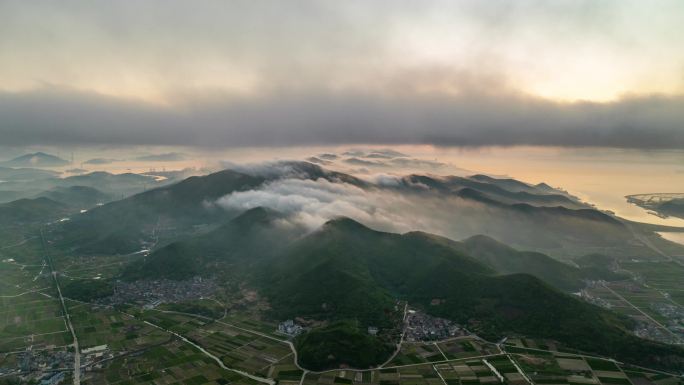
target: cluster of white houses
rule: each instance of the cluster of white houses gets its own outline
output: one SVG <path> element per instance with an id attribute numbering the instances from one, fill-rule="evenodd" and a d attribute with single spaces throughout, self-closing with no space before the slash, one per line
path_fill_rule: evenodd
<path id="1" fill-rule="evenodd" d="M 303 327 L 297 324 L 292 320 L 291 319 L 280 323 L 278 326 L 278 330 L 279 332 L 293 337 L 298 335 L 304 330 Z"/>

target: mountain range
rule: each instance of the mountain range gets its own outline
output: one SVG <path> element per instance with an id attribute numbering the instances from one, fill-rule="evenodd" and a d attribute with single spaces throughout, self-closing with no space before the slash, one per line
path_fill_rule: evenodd
<path id="1" fill-rule="evenodd" d="M 682 363 L 679 348 L 640 340 L 629 332 L 632 326 L 628 319 L 586 303 L 565 292 L 578 289 L 585 279 L 625 279 L 604 266 L 596 270 L 574 267 L 560 263 L 543 254 L 517 251 L 486 236 L 478 236 L 459 242 L 423 232 L 399 234 L 375 231 L 354 220 L 342 217 L 331 220 L 315 231 L 307 233 L 301 228 L 292 228 L 283 214 L 262 207 L 243 212 L 227 223 L 207 233 L 171 243 L 154 251 L 139 265 L 130 265 L 123 275 L 124 279 L 186 279 L 195 275 L 231 277 L 243 277 L 266 297 L 271 305 L 270 317 L 277 319 L 299 318 L 332 321 L 332 327 L 299 341 L 302 352 L 302 363 L 313 370 L 334 367 L 342 363 L 358 366 L 371 365 L 370 361 L 360 358 L 356 362 L 345 355 L 345 361 L 335 354 L 353 340 L 366 347 L 369 342 L 363 331 L 369 326 L 392 328 L 392 317 L 388 317 L 398 300 L 406 301 L 432 314 L 457 321 L 485 338 L 497 339 L 507 335 L 523 335 L 554 339 L 576 349 L 607 355 L 630 361 L 653 364 L 664 359 Z M 372 348 L 381 359 L 388 350 L 381 345 Z M 328 361 L 319 357 L 336 357 Z"/>
<path id="2" fill-rule="evenodd" d="M 486 183 L 481 175 L 470 178 L 452 177 L 437 177 L 413 175 L 402 178 L 392 184 L 377 184 L 346 174 L 327 170 L 308 162 L 286 162 L 265 170 L 227 170 L 204 176 L 191 177 L 178 183 L 147 191 L 91 211 L 71 224 L 72 230 L 65 233 L 66 238 L 79 238 L 79 247 L 98 252 L 133 252 L 141 239 L 150 239 L 156 227 L 174 228 L 176 233 L 167 240 L 174 240 L 178 234 L 191 234 L 196 226 L 204 225 L 215 226 L 246 208 L 259 206 L 255 203 L 244 207 L 229 207 L 220 204 L 220 199 L 241 192 L 254 192 L 258 194 L 276 182 L 286 180 L 319 182 L 324 181 L 330 186 L 352 186 L 365 194 L 400 196 L 403 201 L 411 203 L 409 216 L 426 217 L 423 221 L 431 224 L 431 228 L 451 238 L 464 238 L 485 233 L 513 247 L 543 251 L 557 256 L 572 258 L 595 252 L 624 254 L 628 247 L 636 246 L 631 233 L 619 219 L 585 206 L 561 192 L 548 193 L 547 189 L 508 180 L 488 179 Z M 123 241 L 114 246 L 105 239 L 110 236 Z M 639 251 L 643 256 L 654 252 L 643 245 Z M 74 184 L 95 187 L 84 180 L 72 180 Z M 513 190 L 506 190 L 501 186 L 508 186 Z M 301 199 L 318 199 L 314 196 Z"/>
<path id="3" fill-rule="evenodd" d="M 581 256 L 573 263 L 564 263 L 544 253 L 510 246 L 496 234 L 503 225 L 514 229 L 503 233 L 518 245 L 529 241 L 525 236 L 552 240 L 562 247 L 567 242 L 608 248 L 632 237 L 621 220 L 583 205 L 565 194 L 511 180 L 422 176 L 412 175 L 385 186 L 342 173 L 329 171 L 310 163 L 290 162 L 269 169 L 229 170 L 191 178 L 90 209 L 53 229 L 54 247 L 76 255 L 126 254 L 151 247 L 149 255 L 127 266 L 118 279 L 186 279 L 196 275 L 241 282 L 255 289 L 271 304 L 267 316 L 275 320 L 301 318 L 324 323 L 296 341 L 303 366 L 314 369 L 335 367 L 343 363 L 358 367 L 372 366 L 391 352 L 386 341 L 367 337 L 365 327 L 393 328 L 397 301 L 405 301 L 433 315 L 452 319 L 485 338 L 519 335 L 553 339 L 571 348 L 613 357 L 629 362 L 659 367 L 683 368 L 684 354 L 678 347 L 642 340 L 632 335 L 633 321 L 585 302 L 569 293 L 583 287 L 584 280 L 617 280 L 626 278 L 611 270 L 614 255 Z M 460 242 L 424 231 L 397 232 L 376 230 L 350 217 L 335 216 L 313 229 L 299 213 L 258 206 L 239 209 L 221 204 L 223 197 L 256 192 L 260 197 L 284 179 L 306 181 L 310 189 L 323 180 L 326 187 L 351 186 L 364 194 L 381 193 L 399 194 L 403 199 L 443 203 L 453 210 L 452 222 L 475 223 L 481 235 L 470 236 Z M 362 357 L 334 352 L 352 352 L 356 349 L 374 353 Z M 42 207 L 55 201 L 42 197 L 31 202 Z M 26 202 L 12 204 L 19 210 Z M 567 205 L 547 205 L 551 201 Z M 68 207 L 60 202 L 53 207 Z"/>

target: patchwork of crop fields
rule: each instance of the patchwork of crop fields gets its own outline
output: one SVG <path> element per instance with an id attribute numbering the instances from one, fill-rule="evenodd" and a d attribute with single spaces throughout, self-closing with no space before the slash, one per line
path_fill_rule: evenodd
<path id="1" fill-rule="evenodd" d="M 149 346 L 155 345 L 169 340 L 169 334 L 123 313 L 108 308 L 67 300 L 69 313 L 82 350 L 92 347 L 106 344 L 115 354 L 121 351 L 129 352 L 142 350 Z"/>
<path id="2" fill-rule="evenodd" d="M 254 385 L 259 383 L 238 374 L 220 368 L 213 360 L 182 341 L 173 341 L 168 343 L 152 347 L 139 354 L 129 355 L 113 359 L 105 368 L 92 370 L 86 383 L 111 385 L 156 384 L 188 384 L 192 385 L 209 384 L 216 385 L 229 383 L 234 384 Z"/>
<path id="3" fill-rule="evenodd" d="M 495 345 L 483 341 L 472 337 L 459 337 L 453 339 L 432 343 L 417 343 L 404 342 L 399 352 L 386 366 L 401 366 L 406 365 L 437 362 L 462 358 L 494 354 L 499 352 Z"/>
<path id="4" fill-rule="evenodd" d="M 684 281 L 682 278 L 684 275 L 684 267 L 679 264 L 672 262 L 621 262 L 621 267 L 634 273 L 641 278 L 647 283 L 648 287 L 660 293 L 666 293 L 670 299 L 681 306 L 684 306 Z"/>
<path id="5" fill-rule="evenodd" d="M 673 342 L 681 341 L 683 338 L 674 331 L 684 326 L 679 320 L 684 314 L 684 308 L 681 304 L 681 296 L 684 289 L 684 282 L 665 275 L 663 279 L 657 280 L 653 277 L 646 278 L 645 274 L 656 274 L 653 269 L 657 269 L 657 274 L 662 274 L 659 269 L 666 269 L 670 267 L 679 274 L 684 274 L 684 270 L 678 272 L 673 264 L 658 262 L 640 263 L 629 263 L 629 268 L 639 277 L 638 281 L 630 280 L 593 285 L 585 290 L 593 297 L 600 298 L 604 306 L 608 306 L 612 310 L 631 317 L 651 326 L 663 339 Z M 636 268 L 642 269 L 637 274 Z M 651 336 L 656 335 L 651 331 Z"/>
<path id="6" fill-rule="evenodd" d="M 0 352 L 10 352 L 24 350 L 28 348 L 35 349 L 42 349 L 54 346 L 61 346 L 71 343 L 71 337 L 67 330 L 58 301 L 53 298 L 48 298 L 33 293 L 13 298 L 0 298 Z"/>
<path id="7" fill-rule="evenodd" d="M 560 352 L 542 351 L 520 348 L 507 347 L 505 351 L 514 352 L 510 356 L 534 384 L 565 385 L 667 385 L 684 384 L 683 379 L 663 373 L 625 366 L 608 359 L 598 358 Z"/>
<path id="8" fill-rule="evenodd" d="M 27 234 L 23 235 L 13 232 L 3 235 L 3 246 L 0 250 L 0 316 L 0 353 L 16 352 L 27 349 L 41 349 L 63 346 L 71 341 L 67 331 L 59 302 L 54 296 L 53 284 L 43 260 L 39 238 Z"/>
<path id="9" fill-rule="evenodd" d="M 340 384 L 417 385 L 453 385 L 498 384 L 523 385 L 529 384 L 552 385 L 683 385 L 684 379 L 668 374 L 620 365 L 610 360 L 558 352 L 510 347 L 506 346 L 507 352 L 479 358 L 466 358 L 434 363 L 426 363 L 369 370 L 332 370 L 321 373 L 307 373 L 302 383 L 306 385 L 323 384 L 331 385 Z M 282 383 L 293 385 L 299 383 L 293 379 Z"/>
<path id="10" fill-rule="evenodd" d="M 504 382 L 511 384 L 526 384 L 524 378 L 517 370 L 506 354 L 498 354 L 486 358 L 470 359 L 460 359 L 437 363 L 418 364 L 362 371 L 354 370 L 333 370 L 320 374 L 308 373 L 302 384 L 340 384 L 423 385 L 440 385 L 446 384 L 450 385 L 471 384 L 500 384 L 503 377 Z"/>
<path id="11" fill-rule="evenodd" d="M 339 369 L 316 373 L 303 371 L 296 365 L 291 347 L 275 331 L 277 325 L 257 319 L 251 312 L 229 311 L 218 320 L 169 311 L 163 304 L 157 311 L 134 308 L 115 309 L 67 299 L 66 304 L 82 351 L 99 346 L 107 345 L 108 357 L 104 362 L 82 353 L 82 362 L 90 362 L 83 368 L 82 384 L 234 384 L 257 385 L 261 383 L 236 371 L 277 381 L 279 385 L 320 384 L 428 385 L 524 384 L 553 385 L 684 385 L 684 380 L 664 373 L 621 365 L 610 360 L 560 352 L 553 341 L 514 338 L 507 340 L 502 350 L 496 345 L 474 337 L 461 337 L 429 343 L 405 342 L 395 357 L 382 368 L 365 370 Z M 20 351 L 67 351 L 72 339 L 68 331 L 49 271 L 45 264 L 39 236 L 12 232 L 1 236 L 4 246 L 0 250 L 0 349 L 0 365 L 16 366 Z M 676 278 L 684 275 L 684 267 L 664 262 L 624 262 L 622 267 L 643 278 L 643 282 L 628 281 L 590 288 L 593 294 L 603 299 L 619 312 L 646 320 L 651 317 L 660 323 L 666 320 L 653 304 L 684 304 L 684 282 Z M 81 260 L 56 257 L 61 282 L 77 279 L 105 279 L 115 276 L 132 256 L 96 256 Z M 217 357 L 229 370 L 222 368 L 211 356 Z M 234 302 L 220 300 L 238 307 L 241 296 Z M 207 304 L 222 305 L 219 301 L 211 300 Z M 192 344 L 200 346 L 210 354 L 205 353 Z"/>
<path id="12" fill-rule="evenodd" d="M 275 325 L 265 324 L 260 325 L 254 320 L 235 318 L 231 320 L 240 322 L 236 324 L 221 321 L 213 321 L 188 315 L 157 311 L 146 311 L 140 315 L 147 321 L 184 336 L 199 345 L 218 358 L 228 367 L 257 376 L 277 379 L 281 377 L 288 378 L 295 377 L 300 378 L 302 373 L 294 363 L 294 354 L 289 346 L 279 338 L 260 332 L 259 329 L 267 329 L 271 332 L 275 329 Z"/>
<path id="13" fill-rule="evenodd" d="M 114 355 L 106 364 L 98 363 L 85 369 L 87 374 L 81 383 L 104 384 L 239 384 L 254 385 L 260 383 L 237 372 L 221 368 L 214 359 L 186 341 L 180 340 L 173 332 L 184 337 L 221 359 L 226 366 L 236 370 L 261 376 L 275 378 L 301 377 L 302 373 L 294 364 L 292 351 L 285 343 L 242 330 L 236 327 L 195 316 L 151 310 L 128 309 L 128 313 L 68 300 L 70 311 L 79 340 L 85 348 L 106 344 Z"/>

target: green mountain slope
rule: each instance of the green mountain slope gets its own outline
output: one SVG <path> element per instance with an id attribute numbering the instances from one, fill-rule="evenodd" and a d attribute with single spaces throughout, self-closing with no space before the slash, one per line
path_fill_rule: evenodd
<path id="1" fill-rule="evenodd" d="M 112 199 L 111 195 L 106 194 L 95 188 L 84 186 L 74 186 L 64 187 L 58 186 L 38 194 L 38 197 L 45 197 L 63 204 L 69 206 L 80 209 L 87 209 L 95 206 L 100 203 L 106 203 Z"/>
<path id="2" fill-rule="evenodd" d="M 585 206 L 557 192 L 551 194 L 547 190 L 534 187 L 512 179 L 496 179 L 480 175 L 471 176 L 467 178 L 452 176 L 440 178 L 423 175 L 411 175 L 404 178 L 404 183 L 408 186 L 420 184 L 445 193 L 456 193 L 464 189 L 470 189 L 485 194 L 500 203 L 510 204 L 523 203 L 543 207 L 561 206 L 574 209 L 586 207 Z"/>
<path id="3" fill-rule="evenodd" d="M 58 219 L 69 212 L 68 207 L 60 203 L 47 198 L 42 197 L 34 199 L 21 199 L 6 203 L 0 205 L 0 226 L 14 226 L 33 223 L 44 223 Z"/>
<path id="4" fill-rule="evenodd" d="M 279 247 L 304 230 L 297 226 L 281 223 L 282 215 L 274 211 L 262 208 L 257 208 L 246 211 L 228 222 L 207 233 L 169 244 L 151 253 L 143 263 L 131 265 L 124 271 L 123 278 L 128 280 L 165 278 L 180 280 L 197 275 L 218 275 L 224 277 L 237 274 L 241 275 L 248 274 L 254 266 L 265 258 L 274 255 Z"/>
<path id="5" fill-rule="evenodd" d="M 544 187 L 527 186 L 526 191 L 516 186 L 521 182 L 508 181 L 504 183 L 492 182 L 487 178 L 437 177 L 422 175 L 411 175 L 403 178 L 394 185 L 383 186 L 389 191 L 420 200 L 426 204 L 439 206 L 438 218 L 448 213 L 455 218 L 463 218 L 468 220 L 448 220 L 442 225 L 447 233 L 469 236 L 480 234 L 487 234 L 506 243 L 521 248 L 541 250 L 554 255 L 577 256 L 601 250 L 609 250 L 615 254 L 624 254 L 633 236 L 620 220 L 585 205 L 561 193 L 550 194 Z M 514 190 L 509 192 L 502 185 Z M 649 252 L 644 249 L 639 252 Z"/>
<path id="6" fill-rule="evenodd" d="M 174 241 L 181 235 L 192 233 L 194 225 L 217 224 L 238 213 L 228 211 L 214 204 L 217 199 L 236 191 L 243 191 L 256 188 L 265 182 L 283 177 L 292 177 L 306 179 L 315 179 L 322 178 L 332 182 L 342 182 L 365 187 L 367 183 L 350 175 L 326 170 L 316 165 L 305 162 L 281 162 L 270 168 L 241 172 L 233 170 L 226 170 L 203 176 L 193 176 L 177 183 L 143 192 L 121 200 L 98 207 L 80 216 L 64 226 L 61 241 L 58 246 L 73 252 L 81 253 L 124 254 L 140 250 L 145 242 L 150 243 L 153 238 L 166 235 L 159 228 L 173 229 L 167 241 Z M 64 184 L 81 184 L 85 186 L 135 183 L 139 185 L 150 182 L 149 177 L 135 174 L 114 175 L 106 173 L 93 173 L 85 175 L 66 178 Z"/>
<path id="7" fill-rule="evenodd" d="M 114 174 L 101 171 L 97 171 L 84 174 L 70 176 L 57 181 L 56 184 L 63 187 L 80 186 L 95 188 L 106 193 L 116 195 L 119 199 L 122 195 L 124 196 L 161 186 L 163 182 L 157 182 L 155 177 L 146 175 L 130 173 Z"/>
<path id="8" fill-rule="evenodd" d="M 577 256 L 598 251 L 615 254 L 631 252 L 633 236 L 619 220 L 593 209 L 564 207 L 569 198 L 563 195 L 537 192 L 537 187 L 523 184 L 528 191 L 523 191 L 520 182 L 450 177 L 443 178 L 415 175 L 404 178 L 395 185 L 377 185 L 346 174 L 327 170 L 308 162 L 280 162 L 271 167 L 247 169 L 241 171 L 227 170 L 205 176 L 191 177 L 175 184 L 150 190 L 90 211 L 65 227 L 62 244 L 67 250 L 79 253 L 128 253 L 139 250 L 143 241 L 151 244 L 154 237 L 163 244 L 194 232 L 191 226 L 220 223 L 226 220 L 225 210 L 214 204 L 216 199 L 236 191 L 257 190 L 267 182 L 284 178 L 317 180 L 324 179 L 332 183 L 350 184 L 373 193 L 399 194 L 413 204 L 427 204 L 439 211 L 437 216 L 446 233 L 464 236 L 487 234 L 515 247 L 540 250 L 554 255 Z M 104 178 L 100 185 L 105 185 L 110 176 L 89 174 L 81 179 L 73 179 L 68 182 L 89 186 L 91 182 Z M 140 186 L 148 181 L 145 176 L 116 176 L 125 179 L 134 178 Z M 452 220 L 452 218 L 467 218 L 467 220 Z M 112 188 L 100 190 L 109 193 Z M 516 191 L 505 190 L 503 185 Z M 648 252 L 645 247 L 638 252 Z M 231 211 L 228 216 L 238 214 Z"/>
<path id="9" fill-rule="evenodd" d="M 569 291 L 576 291 L 584 286 L 584 280 L 595 280 L 599 279 L 612 280 L 628 278 L 612 272 L 607 268 L 608 264 L 598 264 L 576 267 L 560 262 L 544 254 L 536 252 L 518 251 L 487 236 L 479 235 L 465 240 L 462 244 L 467 253 L 483 263 L 491 267 L 499 274 L 527 273 L 539 278 L 560 290 Z"/>
<path id="10" fill-rule="evenodd" d="M 366 358 L 340 353 L 354 350 L 355 340 L 359 353 L 370 343 L 377 357 L 383 357 L 386 342 L 368 340 L 365 330 L 366 326 L 393 327 L 396 300 L 404 300 L 435 315 L 455 320 L 482 336 L 493 340 L 508 335 L 523 335 L 557 340 L 569 347 L 644 365 L 679 368 L 684 366 L 684 353 L 678 348 L 641 340 L 628 332 L 633 326 L 628 319 L 586 303 L 543 282 L 547 280 L 564 289 L 574 289 L 585 271 L 559 263 L 542 254 L 517 251 L 486 237 L 474 237 L 463 243 L 420 232 L 397 234 L 376 231 L 348 218 L 331 220 L 318 230 L 303 237 L 303 229 L 289 230 L 282 223 L 290 223 L 282 215 L 262 208 L 247 211 L 209 232 L 167 245 L 150 254 L 143 263 L 132 265 L 124 272 L 124 279 L 151 278 L 184 279 L 196 274 L 247 279 L 270 301 L 272 318 L 279 320 L 299 317 L 332 322 L 331 329 L 317 330 L 297 341 L 302 352 L 302 364 L 310 368 L 333 367 L 342 363 L 366 366 L 372 365 Z M 596 268 L 608 265 L 588 256 L 582 268 Z M 518 271 L 536 273 L 540 278 Z"/>
<path id="11" fill-rule="evenodd" d="M 4 181 L 21 181 L 41 179 L 48 179 L 57 178 L 59 175 L 59 173 L 54 171 L 31 168 L 14 168 L 0 167 L 0 179 Z"/>
<path id="12" fill-rule="evenodd" d="M 156 236 L 160 227 L 172 228 L 176 231 L 190 231 L 193 225 L 215 223 L 225 220 L 226 216 L 231 216 L 225 210 L 212 204 L 217 199 L 234 191 L 250 189 L 262 183 L 265 179 L 227 170 L 205 176 L 188 178 L 176 184 L 147 191 L 119 201 L 113 202 L 89 211 L 66 224 L 62 230 L 62 237 L 59 246 L 65 248 L 73 248 L 75 252 L 88 253 L 119 254 L 128 253 L 140 250 L 142 242 Z"/>
<path id="13" fill-rule="evenodd" d="M 270 265 L 262 290 L 270 297 L 275 316 L 286 318 L 298 316 L 332 320 L 355 320 L 361 326 L 382 324 L 387 308 L 396 297 L 424 307 L 430 313 L 455 320 L 466 325 L 484 337 L 495 339 L 505 335 L 516 334 L 555 339 L 571 347 L 635 362 L 655 364 L 664 357 L 674 360 L 678 366 L 684 363 L 684 352 L 677 348 L 641 340 L 625 331 L 632 326 L 626 319 L 560 292 L 531 275 L 521 274 L 498 276 L 490 269 L 442 239 L 419 232 L 402 235 L 377 232 L 349 219 L 337 219 L 329 222 L 320 230 L 299 241 L 274 263 Z M 434 299 L 440 299 L 439 305 L 432 305 Z"/>
<path id="14" fill-rule="evenodd" d="M 363 326 L 380 325 L 387 321 L 384 312 L 394 307 L 394 298 L 412 289 L 421 281 L 428 278 L 433 271 L 449 266 L 453 269 L 460 268 L 466 271 L 484 273 L 489 271 L 485 266 L 443 244 L 422 236 L 407 236 L 373 231 L 350 219 L 342 218 L 329 222 L 321 229 L 288 247 L 284 254 L 264 268 L 263 289 L 272 300 L 273 310 L 277 317 L 284 318 L 303 316 L 319 319 L 357 319 Z M 406 270 L 411 270 L 411 274 L 401 276 Z"/>
<path id="15" fill-rule="evenodd" d="M 365 331 L 360 331 L 354 323 L 348 322 L 335 322 L 330 325 L 309 332 L 297 339 L 296 347 L 301 362 L 305 362 L 308 368 L 315 370 L 321 370 L 339 365 L 341 363 L 356 368 L 368 368 L 386 360 L 392 353 L 396 346 L 382 342 L 379 338 L 368 335 Z"/>

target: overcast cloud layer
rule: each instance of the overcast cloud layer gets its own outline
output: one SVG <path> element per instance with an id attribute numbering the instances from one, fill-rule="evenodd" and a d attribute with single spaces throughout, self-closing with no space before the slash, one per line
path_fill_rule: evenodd
<path id="1" fill-rule="evenodd" d="M 0 2 L 0 136 L 3 145 L 116 145 L 265 146 L 372 143 L 476 146 L 517 144 L 646 148 L 684 148 L 684 23 L 684 3 L 676 0 L 632 1 L 421 1 L 301 1 L 294 4 L 280 1 L 201 1 L 150 0 L 129 2 L 67 0 L 63 2 L 9 0 Z"/>
<path id="2" fill-rule="evenodd" d="M 636 148 L 684 148 L 684 97 L 635 97 L 612 103 L 584 103 L 564 104 L 516 95 L 398 95 L 393 97 L 362 94 L 314 92 L 290 94 L 286 93 L 257 98 L 219 98 L 174 108 L 122 101 L 114 98 L 53 89 L 20 94 L 0 93 L 0 135 L 5 145 L 60 144 L 141 144 L 219 146 L 261 146 L 362 143 L 460 145 L 519 145 L 602 146 Z"/>

